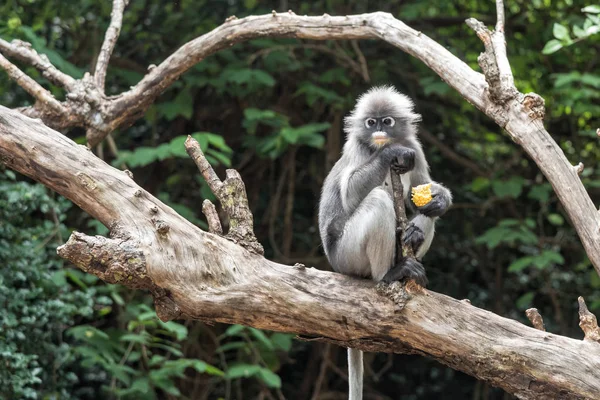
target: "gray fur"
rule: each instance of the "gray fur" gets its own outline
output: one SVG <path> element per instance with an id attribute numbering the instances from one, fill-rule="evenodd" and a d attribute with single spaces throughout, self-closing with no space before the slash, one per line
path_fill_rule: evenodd
<path id="1" fill-rule="evenodd" d="M 395 257 L 395 216 L 390 176 L 390 164 L 399 153 L 400 149 L 412 149 L 415 153 L 414 169 L 402 175 L 406 205 L 415 213 L 410 222 L 420 228 L 424 235 L 424 241 L 416 253 L 417 258 L 421 259 L 430 247 L 433 239 L 437 216 L 450 206 L 452 199 L 450 191 L 440 184 L 433 182 L 432 191 L 434 198 L 431 207 L 416 209 L 408 197 L 411 187 L 431 182 L 428 164 L 416 133 L 416 125 L 421 116 L 414 112 L 413 102 L 390 86 L 375 87 L 360 97 L 354 109 L 345 120 L 345 130 L 347 138 L 342 155 L 325 179 L 319 206 L 319 229 L 326 256 L 335 271 L 352 276 L 367 277 L 377 281 L 381 280 L 391 268 Z M 359 350 L 348 349 L 349 376 L 362 379 L 362 355 Z M 350 399 L 362 400 L 362 382 L 359 386 L 350 378 Z M 384 144 L 376 144 L 375 136 L 384 132 L 390 140 Z M 394 124 L 384 125 L 386 117 L 393 117 Z M 368 126 L 368 119 L 373 119 L 373 126 Z M 427 212 L 431 217 L 424 215 L 420 211 Z"/>

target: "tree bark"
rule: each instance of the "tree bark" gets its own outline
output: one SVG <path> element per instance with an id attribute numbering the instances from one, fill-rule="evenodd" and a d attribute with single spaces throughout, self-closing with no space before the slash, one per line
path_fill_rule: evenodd
<path id="1" fill-rule="evenodd" d="M 186 318 L 242 324 L 257 328 L 296 333 L 318 340 L 367 351 L 388 352 L 424 355 L 497 386 L 524 399 L 597 399 L 600 395 L 600 344 L 594 341 L 579 341 L 534 329 L 449 297 L 412 285 L 393 284 L 389 286 L 297 265 L 290 266 L 274 263 L 219 236 L 202 231 L 138 186 L 126 172 L 115 169 L 96 157 L 87 149 L 37 121 L 0 106 L 0 160 L 11 168 L 35 179 L 73 201 L 111 229 L 111 238 L 74 233 L 66 244 L 58 249 L 58 253 L 82 269 L 108 282 L 149 290 L 155 298 L 157 313 L 161 319 Z"/>

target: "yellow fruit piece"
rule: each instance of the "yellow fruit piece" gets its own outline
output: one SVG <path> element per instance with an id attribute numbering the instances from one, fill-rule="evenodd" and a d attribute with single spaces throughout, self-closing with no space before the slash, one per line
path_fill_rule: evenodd
<path id="1" fill-rule="evenodd" d="M 432 194 L 431 190 L 432 184 L 430 183 L 428 184 L 423 184 L 412 188 L 411 194 L 411 198 L 414 204 L 418 207 L 424 206 L 429 203 L 432 199 Z"/>

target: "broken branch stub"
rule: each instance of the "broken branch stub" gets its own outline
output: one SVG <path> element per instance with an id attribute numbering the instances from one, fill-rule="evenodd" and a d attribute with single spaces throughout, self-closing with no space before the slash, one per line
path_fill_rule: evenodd
<path id="1" fill-rule="evenodd" d="M 203 153 L 198 142 L 189 135 L 185 143 L 185 147 L 188 154 L 194 161 L 212 191 L 220 202 L 222 207 L 229 217 L 229 230 L 225 237 L 240 245 L 248 250 L 260 255 L 264 255 L 264 250 L 261 244 L 257 240 L 253 230 L 253 216 L 249 206 L 244 183 L 241 177 L 237 171 L 233 169 L 226 170 L 226 179 L 221 181 Z M 213 223 L 212 228 L 218 230 L 213 219 L 209 224 Z M 213 213 L 210 218 L 215 218 Z"/>
<path id="2" fill-rule="evenodd" d="M 584 339 L 586 341 L 594 341 L 600 343 L 600 329 L 598 325 L 596 316 L 589 311 L 583 297 L 580 296 L 578 299 L 579 307 L 579 313 L 580 321 L 579 325 L 583 331 L 585 336 Z"/>
<path id="3" fill-rule="evenodd" d="M 544 331 L 546 330 L 544 324 L 542 316 L 540 314 L 536 308 L 530 308 L 526 310 L 526 315 L 534 327 L 535 328 L 539 330 Z"/>
<path id="4" fill-rule="evenodd" d="M 223 231 L 221 223 L 215 206 L 210 200 L 206 199 L 203 202 L 202 211 L 207 219 L 208 227 L 210 232 L 221 236 L 223 235 Z"/>

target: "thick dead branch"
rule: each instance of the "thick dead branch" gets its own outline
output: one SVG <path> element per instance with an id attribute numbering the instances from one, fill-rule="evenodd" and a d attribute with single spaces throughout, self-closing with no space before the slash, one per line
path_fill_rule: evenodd
<path id="1" fill-rule="evenodd" d="M 246 193 L 245 186 L 237 170 L 229 169 L 225 172 L 227 177 L 222 183 L 216 173 L 205 157 L 198 142 L 189 135 L 185 143 L 186 151 L 196 164 L 211 190 L 219 200 L 223 208 L 230 218 L 230 223 L 229 230 L 226 237 L 253 252 L 262 255 L 264 251 L 262 246 L 255 237 L 253 229 L 253 216 L 250 210 Z M 215 222 L 211 221 L 216 229 Z"/>
<path id="2" fill-rule="evenodd" d="M 376 287 L 376 283 L 300 266 L 287 266 L 271 262 L 221 237 L 202 231 L 135 184 L 128 174 L 112 167 L 97 158 L 87 149 L 36 121 L 0 106 L 0 160 L 9 167 L 38 181 L 68 198 L 110 228 L 112 238 L 90 237 L 76 232 L 58 252 L 83 269 L 110 282 L 118 282 L 133 288 L 147 288 L 154 296 L 160 319 L 185 318 L 241 324 L 265 329 L 296 333 L 317 340 L 369 351 L 421 354 L 495 385 L 523 399 L 597 399 L 600 392 L 600 346 L 593 342 L 576 340 L 540 331 L 446 296 L 422 289 L 409 288 L 397 283 Z"/>
<path id="3" fill-rule="evenodd" d="M 106 33 L 97 61 L 94 74 L 95 82 L 98 88 L 104 93 L 105 79 L 109 61 L 119 36 L 122 24 L 124 10 L 129 0 L 113 0 L 113 6 L 111 14 L 111 21 Z"/>
<path id="4" fill-rule="evenodd" d="M 596 316 L 589 311 L 583 297 L 580 296 L 578 299 L 579 307 L 580 326 L 583 331 L 585 336 L 584 340 L 596 342 L 600 343 L 600 329 L 597 322 Z"/>
<path id="5" fill-rule="evenodd" d="M 545 328 L 542 316 L 541 316 L 536 308 L 531 308 L 526 310 L 526 315 L 527 317 L 535 328 L 542 331 L 545 331 Z"/>
<path id="6" fill-rule="evenodd" d="M 15 39 L 10 43 L 0 38 L 0 52 L 6 55 L 10 58 L 13 58 L 25 63 L 31 65 L 40 71 L 45 78 L 54 83 L 66 89 L 70 90 L 75 82 L 75 79 L 66 74 L 63 73 L 51 64 L 46 55 L 37 53 L 29 43 Z"/>

